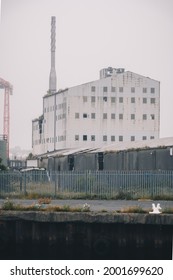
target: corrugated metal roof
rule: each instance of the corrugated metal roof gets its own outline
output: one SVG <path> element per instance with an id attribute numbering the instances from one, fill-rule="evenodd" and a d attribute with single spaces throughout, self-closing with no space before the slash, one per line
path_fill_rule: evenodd
<path id="1" fill-rule="evenodd" d="M 167 147 L 172 147 L 173 145 L 173 137 L 168 137 L 166 138 L 154 139 L 146 141 L 123 142 L 118 144 L 114 144 L 106 146 L 101 147 L 103 148 L 97 149 L 97 152 L 106 152 L 117 151 L 133 149 L 141 149 L 150 148 Z"/>
<path id="2" fill-rule="evenodd" d="M 101 147 L 92 148 L 90 147 L 81 148 L 69 149 L 63 149 L 56 151 L 47 153 L 42 156 L 50 158 L 51 157 L 66 156 L 74 154 L 89 153 L 96 153 L 101 152 L 105 153 L 108 152 L 125 151 L 123 150 L 140 149 L 154 148 L 165 147 L 173 147 L 173 137 L 169 137 L 165 138 L 161 138 L 156 140 L 156 139 L 146 141 L 142 141 L 126 142 L 118 143 L 110 145 L 105 145 Z"/>

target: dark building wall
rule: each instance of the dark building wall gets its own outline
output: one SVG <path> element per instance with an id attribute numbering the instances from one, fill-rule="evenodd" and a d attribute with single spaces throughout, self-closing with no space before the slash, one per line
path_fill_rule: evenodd
<path id="1" fill-rule="evenodd" d="M 173 170 L 173 157 L 170 153 L 170 149 L 169 148 L 165 149 L 163 148 L 159 148 L 161 149 L 150 149 L 134 151 L 124 151 L 104 154 L 104 170 Z"/>
<path id="2" fill-rule="evenodd" d="M 41 165 L 48 169 L 50 171 L 54 171 L 62 170 L 60 171 L 75 170 L 173 170 L 173 157 L 170 151 L 170 148 L 159 148 L 155 149 L 150 149 L 122 151 L 105 153 L 91 153 L 73 154 L 66 156 L 44 159 L 42 161 Z"/>
<path id="3" fill-rule="evenodd" d="M 156 150 L 156 169 L 159 169 L 164 170 L 162 169 L 169 170 L 173 170 L 173 155 L 171 155 L 171 151 L 170 148 L 166 148 L 168 149 L 162 149 Z"/>
<path id="4" fill-rule="evenodd" d="M 52 157 L 48 158 L 47 163 L 47 169 L 50 171 L 66 171 L 70 170 L 70 161 L 68 157 L 69 156 L 64 156 L 62 157 Z"/>
<path id="5" fill-rule="evenodd" d="M 84 154 L 75 155 L 74 160 L 74 169 L 77 170 L 97 170 L 97 155 L 95 154 L 86 154 L 88 153 Z"/>

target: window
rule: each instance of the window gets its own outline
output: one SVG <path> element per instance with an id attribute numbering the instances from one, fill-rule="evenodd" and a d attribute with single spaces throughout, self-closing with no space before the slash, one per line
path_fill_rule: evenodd
<path id="1" fill-rule="evenodd" d="M 95 141 L 95 135 L 91 135 L 91 141 Z"/>
<path id="2" fill-rule="evenodd" d="M 143 136 L 142 139 L 143 140 L 147 140 L 147 136 Z"/>
<path id="3" fill-rule="evenodd" d="M 151 93 L 155 93 L 155 88 L 151 88 Z"/>
<path id="4" fill-rule="evenodd" d="M 153 114 L 150 115 L 151 120 L 154 120 L 155 119 L 155 115 Z"/>
<path id="5" fill-rule="evenodd" d="M 95 119 L 95 113 L 91 113 L 91 119 Z"/>
<path id="6" fill-rule="evenodd" d="M 107 135 L 103 135 L 103 141 L 107 141 Z"/>
<path id="7" fill-rule="evenodd" d="M 131 87 L 131 93 L 135 93 L 135 87 Z"/>
<path id="8" fill-rule="evenodd" d="M 79 113 L 75 113 L 75 119 L 79 119 Z"/>
<path id="9" fill-rule="evenodd" d="M 135 103 L 135 97 L 131 97 L 131 103 Z"/>
<path id="10" fill-rule="evenodd" d="M 119 92 L 122 93 L 123 93 L 123 87 L 119 87 Z"/>
<path id="11" fill-rule="evenodd" d="M 151 104 L 155 104 L 155 98 L 151 98 L 150 100 Z"/>
<path id="12" fill-rule="evenodd" d="M 85 112 L 83 115 L 83 118 L 87 118 L 87 114 Z"/>
<path id="13" fill-rule="evenodd" d="M 111 88 L 111 92 L 116 92 L 116 87 L 112 86 Z"/>
<path id="14" fill-rule="evenodd" d="M 123 114 L 119 114 L 119 119 L 122 120 L 123 118 Z"/>
<path id="15" fill-rule="evenodd" d="M 95 86 L 91 86 L 91 92 L 95 92 L 95 88 L 96 90 Z"/>
<path id="16" fill-rule="evenodd" d="M 107 92 L 108 90 L 108 89 L 105 85 L 103 88 L 103 92 Z"/>
<path id="17" fill-rule="evenodd" d="M 115 113 L 111 113 L 111 119 L 115 119 Z"/>
<path id="18" fill-rule="evenodd" d="M 87 141 L 87 135 L 83 135 L 83 141 Z"/>
<path id="19" fill-rule="evenodd" d="M 135 141 L 135 136 L 131 136 L 131 141 Z"/>
<path id="20" fill-rule="evenodd" d="M 95 96 L 91 96 L 91 102 L 95 102 Z"/>
<path id="21" fill-rule="evenodd" d="M 106 103 L 107 101 L 107 97 L 104 96 L 103 99 Z"/>
<path id="22" fill-rule="evenodd" d="M 115 103 L 115 97 L 111 97 L 111 103 Z"/>
<path id="23" fill-rule="evenodd" d="M 147 102 L 147 98 L 143 98 L 143 104 L 146 104 Z"/>
<path id="24" fill-rule="evenodd" d="M 143 88 L 143 93 L 147 93 L 147 88 Z"/>
<path id="25" fill-rule="evenodd" d="M 123 97 L 119 97 L 119 103 L 123 103 Z"/>
<path id="26" fill-rule="evenodd" d="M 145 114 L 143 114 L 143 120 L 147 120 L 147 115 Z"/>
<path id="27" fill-rule="evenodd" d="M 123 136 L 119 136 L 119 141 L 123 141 Z"/>
<path id="28" fill-rule="evenodd" d="M 131 120 L 135 120 L 135 114 L 131 114 Z"/>
<path id="29" fill-rule="evenodd" d="M 87 96 L 83 96 L 83 102 L 87 102 Z"/>
<path id="30" fill-rule="evenodd" d="M 115 136 L 111 136 L 111 141 L 114 142 L 115 140 Z"/>
<path id="31" fill-rule="evenodd" d="M 154 139 L 154 136 L 150 136 L 150 139 Z"/>
<path id="32" fill-rule="evenodd" d="M 107 119 L 107 113 L 103 113 L 103 119 Z"/>
<path id="33" fill-rule="evenodd" d="M 79 141 L 79 135 L 75 135 L 75 141 Z"/>

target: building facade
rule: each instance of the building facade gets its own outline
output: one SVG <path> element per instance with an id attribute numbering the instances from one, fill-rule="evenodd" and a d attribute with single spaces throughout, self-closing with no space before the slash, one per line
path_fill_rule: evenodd
<path id="1" fill-rule="evenodd" d="M 50 92 L 43 97 L 43 115 L 32 121 L 32 140 L 33 154 L 39 155 L 58 150 L 63 149 L 80 148 L 85 147 L 92 148 L 124 142 L 154 139 L 159 139 L 160 119 L 160 82 L 129 71 L 125 71 L 122 67 L 117 69 L 109 67 L 100 71 L 100 78 L 101 79 L 80 85 L 56 92 Z"/>
<path id="2" fill-rule="evenodd" d="M 6 166 L 7 166 L 7 139 L 6 135 L 0 135 L 0 164 L 2 164 Z"/>

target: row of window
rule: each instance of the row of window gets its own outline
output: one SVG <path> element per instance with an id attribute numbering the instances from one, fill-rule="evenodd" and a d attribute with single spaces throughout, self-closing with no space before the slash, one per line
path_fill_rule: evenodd
<path id="1" fill-rule="evenodd" d="M 155 114 L 143 114 L 142 116 L 142 120 L 155 120 Z M 65 118 L 66 116 L 65 114 L 61 114 L 57 117 L 56 115 L 56 120 L 60 120 Z M 130 114 L 129 119 L 134 120 L 136 120 L 136 114 Z M 118 113 L 118 118 L 119 120 L 123 120 L 124 118 L 124 114 L 120 113 L 119 115 Z M 115 113 L 111 113 L 110 116 L 111 119 L 114 120 L 116 119 L 116 115 Z M 103 113 L 103 120 L 107 120 L 108 119 L 108 115 L 107 113 Z M 87 113 L 83 113 L 83 119 L 85 119 L 89 118 L 89 115 Z M 96 119 L 96 113 L 91 113 L 91 119 Z M 33 131 L 37 131 L 39 127 L 40 126 L 36 125 L 33 127 Z M 79 119 L 80 117 L 79 113 L 75 113 L 75 119 Z M 44 123 L 46 123 L 46 120 L 44 120 Z"/>
<path id="2" fill-rule="evenodd" d="M 148 114 L 143 114 L 142 117 L 143 120 L 145 120 L 149 119 L 154 120 L 155 118 L 155 114 L 151 114 L 147 115 Z M 120 113 L 122 114 L 118 114 L 118 119 L 120 120 L 124 119 L 124 114 Z M 135 120 L 136 119 L 136 115 L 135 114 L 131 114 L 130 117 L 131 120 Z M 116 115 L 115 113 L 111 113 L 110 117 L 112 118 L 110 119 L 116 119 Z M 84 119 L 89 118 L 89 115 L 87 113 L 83 113 L 83 117 Z M 96 113 L 91 113 L 91 119 L 96 119 Z M 103 113 L 103 119 L 108 119 L 108 115 L 107 113 Z M 79 113 L 75 113 L 75 119 L 79 119 L 80 116 Z"/>
<path id="3" fill-rule="evenodd" d="M 54 137 L 49 137 L 51 138 L 45 138 L 41 140 L 39 139 L 40 140 L 35 140 L 34 143 L 34 145 L 42 144 L 49 143 L 54 143 Z M 57 142 L 66 141 L 66 137 L 67 136 L 64 135 L 56 137 L 55 142 Z"/>
<path id="4" fill-rule="evenodd" d="M 44 113 L 46 113 L 53 112 L 56 107 L 56 111 L 57 109 L 61 109 L 65 110 L 66 108 L 66 103 L 63 103 L 55 106 L 51 106 L 46 108 L 44 108 Z M 148 104 L 146 103 L 155 104 L 156 102 L 156 98 L 149 98 L 143 97 L 142 100 L 143 104 Z M 96 97 L 94 96 L 89 97 L 85 96 L 83 96 L 83 102 L 87 102 L 90 97 L 91 99 L 91 103 L 95 103 L 96 101 Z M 116 103 L 116 97 L 110 97 L 111 104 L 112 103 Z M 100 97 L 103 101 L 107 102 L 109 99 L 109 97 L 105 96 L 104 97 Z M 117 98 L 119 103 L 123 103 L 124 102 L 124 98 L 122 97 L 118 97 L 120 98 Z M 132 103 L 136 103 L 136 99 L 135 97 L 131 97 L 130 102 Z"/>
<path id="5" fill-rule="evenodd" d="M 87 140 L 96 141 L 96 137 L 95 135 L 91 135 L 90 137 L 87 135 L 83 135 L 82 138 L 83 141 L 89 141 Z M 109 141 L 108 140 L 108 136 L 107 135 L 103 135 L 103 139 L 101 139 L 105 142 Z M 115 135 L 114 135 L 110 136 L 110 138 L 111 142 L 115 142 L 116 138 L 115 139 Z M 118 141 L 122 142 L 123 140 L 123 136 L 121 135 L 118 136 Z M 75 141 L 79 141 L 80 139 L 79 140 L 79 135 L 75 135 Z M 131 136 L 130 139 L 131 141 L 135 141 L 135 136 Z M 147 136 L 143 136 L 142 139 L 143 140 L 147 140 Z M 150 139 L 154 139 L 154 136 L 150 136 Z"/>
<path id="6" fill-rule="evenodd" d="M 147 115 L 148 114 L 143 114 L 142 116 L 142 120 L 155 120 L 155 114 L 151 114 Z M 65 118 L 65 115 L 63 114 L 60 115 L 59 114 L 57 118 L 56 116 L 56 120 L 60 120 Z M 124 118 L 124 114 L 120 113 L 119 115 L 118 113 L 118 118 L 119 120 L 123 120 Z M 112 120 L 116 119 L 116 114 L 112 112 L 110 116 Z M 130 118 L 131 120 L 135 120 L 136 119 L 136 115 L 134 114 L 130 114 Z M 104 120 L 108 119 L 108 115 L 107 113 L 103 113 L 103 120 Z M 89 115 L 87 113 L 83 113 L 83 118 L 85 119 L 89 118 Z M 91 119 L 96 119 L 96 113 L 91 113 Z M 75 113 L 75 119 L 79 119 L 79 113 Z M 33 131 L 38 130 L 38 125 L 37 125 L 33 127 Z M 46 120 L 44 120 L 44 123 L 46 123 Z"/>
<path id="7" fill-rule="evenodd" d="M 56 110 L 59 109 L 60 110 L 61 109 L 65 110 L 66 108 L 66 103 L 61 103 L 55 106 L 54 105 L 46 108 L 44 108 L 44 112 L 46 113 L 47 112 L 51 112 L 55 110 L 56 108 Z"/>
<path id="8" fill-rule="evenodd" d="M 156 103 L 156 99 L 154 98 L 147 98 L 146 97 L 142 98 L 143 105 L 144 104 L 145 104 L 149 103 L 154 104 Z M 96 98 L 95 96 L 91 96 L 91 103 L 95 103 L 96 102 Z M 107 102 L 110 99 L 106 96 L 104 96 L 102 97 L 103 101 Z M 116 97 L 112 97 L 110 98 L 111 102 L 111 103 L 115 103 L 116 101 Z M 117 98 L 119 102 L 119 103 L 123 103 L 124 99 L 123 97 L 118 97 L 120 98 Z M 135 97 L 131 97 L 130 101 L 132 102 L 130 103 L 136 103 L 136 99 Z M 83 102 L 87 102 L 89 97 L 85 96 L 83 96 Z M 127 98 L 126 99 L 127 101 Z"/>
<path id="9" fill-rule="evenodd" d="M 42 140 L 36 140 L 34 141 L 34 145 L 38 145 L 42 143 L 42 144 L 49 143 L 54 143 L 54 139 L 53 137 L 51 138 L 47 138 Z M 94 135 L 89 136 L 87 135 L 83 135 L 82 137 L 82 141 L 96 141 L 96 136 Z M 116 140 L 120 142 L 124 141 L 124 137 L 121 135 L 117 136 L 117 139 L 114 134 L 110 138 L 111 142 L 115 142 Z M 56 142 L 66 141 L 66 136 L 59 136 L 57 137 L 56 138 Z M 107 135 L 103 135 L 103 139 L 102 137 L 103 142 L 107 142 L 109 140 Z M 75 141 L 79 141 L 80 140 L 80 136 L 79 135 L 75 135 Z M 132 141 L 136 141 L 135 136 L 131 136 L 130 139 Z M 147 140 L 147 136 L 143 136 L 142 139 L 143 140 Z M 154 136 L 150 136 L 150 139 L 154 139 Z"/>
<path id="10" fill-rule="evenodd" d="M 151 87 L 152 88 L 143 87 L 142 90 L 143 93 L 155 93 L 155 88 Z M 124 87 L 119 87 L 117 88 L 113 86 L 111 88 L 111 92 L 118 92 L 123 93 L 124 91 Z M 103 92 L 107 93 L 108 92 L 108 88 L 107 86 L 103 86 Z M 96 92 L 96 86 L 91 86 L 91 92 Z M 136 91 L 135 87 L 131 87 L 131 93 L 135 93 Z"/>
<path id="11" fill-rule="evenodd" d="M 47 112 L 53 112 L 56 107 L 56 111 L 57 109 L 61 109 L 65 110 L 66 108 L 66 103 L 63 103 L 55 106 L 51 106 L 47 108 L 44 108 L 44 112 L 46 113 Z M 155 104 L 156 103 L 156 99 L 154 98 L 147 98 L 145 96 L 142 100 L 143 103 L 146 104 L 150 102 L 151 104 Z M 92 103 L 96 102 L 96 98 L 95 96 L 87 97 L 88 96 L 83 96 L 83 102 L 87 102 L 89 97 L 90 98 Z M 111 102 L 111 103 L 115 103 L 116 101 L 116 97 L 112 97 L 110 98 Z M 119 103 L 123 103 L 124 99 L 123 97 L 119 97 L 118 99 Z M 106 96 L 100 98 L 103 98 L 103 101 L 107 102 L 110 99 Z M 135 103 L 136 102 L 136 98 L 135 97 L 131 97 L 131 103 Z"/>

